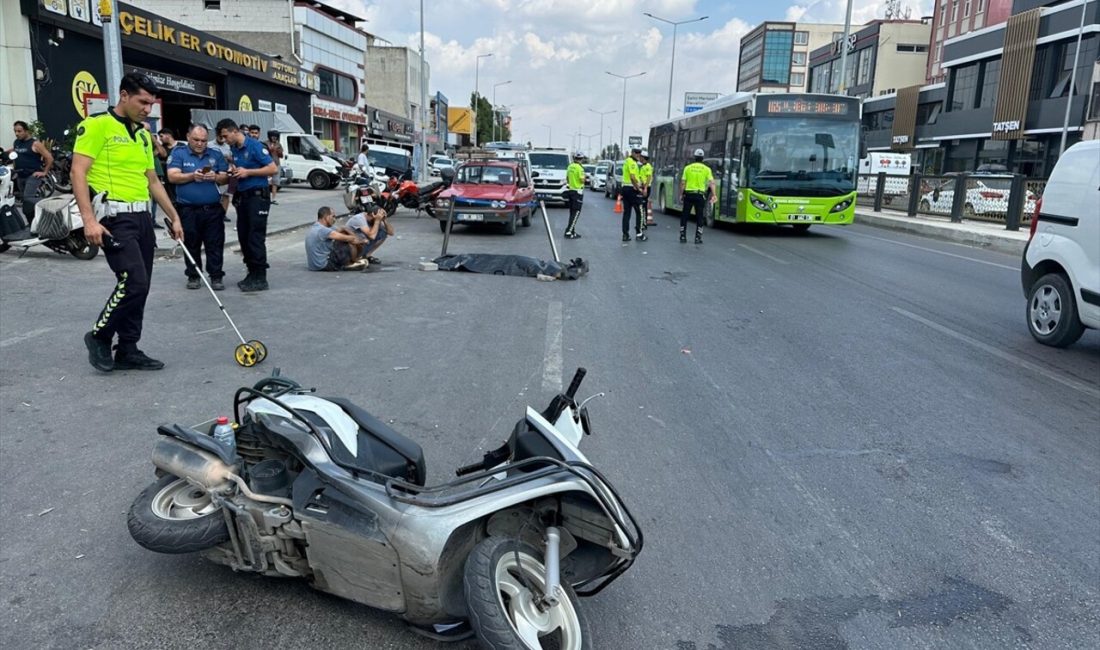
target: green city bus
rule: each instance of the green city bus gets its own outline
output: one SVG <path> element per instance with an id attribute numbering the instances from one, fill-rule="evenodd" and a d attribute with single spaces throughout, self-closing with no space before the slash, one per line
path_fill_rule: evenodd
<path id="1" fill-rule="evenodd" d="M 706 222 L 789 224 L 802 231 L 814 224 L 843 225 L 853 223 L 859 160 L 862 156 L 861 105 L 859 98 L 838 95 L 806 94 L 736 93 L 715 100 L 698 111 L 652 126 L 649 136 L 649 151 L 654 170 L 652 199 L 656 208 L 666 213 L 681 208 L 679 186 L 682 169 L 693 160 L 693 151 L 702 148 L 705 153 L 704 163 L 713 169 L 719 200 Z"/>

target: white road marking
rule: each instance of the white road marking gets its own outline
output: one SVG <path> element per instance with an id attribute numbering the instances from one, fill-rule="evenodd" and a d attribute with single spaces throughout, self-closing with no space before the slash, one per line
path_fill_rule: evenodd
<path id="1" fill-rule="evenodd" d="M 739 242 L 738 246 L 746 249 L 757 254 L 776 262 L 785 265 L 790 263 L 785 260 L 778 258 L 767 253 L 745 244 Z"/>
<path id="2" fill-rule="evenodd" d="M 984 351 L 1000 359 L 1035 373 L 1094 398 L 1100 399 L 1100 388 L 1091 385 L 1045 368 L 1039 365 L 998 349 L 988 344 L 956 331 L 950 328 L 898 307 L 890 308 L 901 315 L 923 324 L 948 336 Z"/>
<path id="3" fill-rule="evenodd" d="M 942 251 L 935 249 L 903 242 L 886 238 L 882 238 L 853 231 L 847 231 L 851 234 L 894 244 L 928 252 L 964 260 L 1013 271 L 1019 271 L 1019 267 L 1006 265 L 987 261 L 962 255 Z"/>
<path id="4" fill-rule="evenodd" d="M 53 327 L 46 327 L 29 331 L 17 336 L 0 341 L 0 348 L 7 347 L 52 331 L 56 328 Z"/>
<path id="5" fill-rule="evenodd" d="M 547 322 L 543 368 L 542 386 L 545 391 L 556 393 L 561 392 L 563 364 L 562 338 L 563 320 L 563 304 L 559 301 L 551 301 L 548 305 Z"/>

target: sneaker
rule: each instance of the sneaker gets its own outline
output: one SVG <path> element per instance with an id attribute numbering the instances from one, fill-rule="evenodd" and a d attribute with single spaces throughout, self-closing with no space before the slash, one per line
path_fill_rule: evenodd
<path id="1" fill-rule="evenodd" d="M 121 370 L 159 370 L 163 368 L 165 364 L 161 361 L 150 358 L 142 351 L 135 349 L 127 352 L 117 351 L 114 360 L 114 369 Z"/>
<path id="2" fill-rule="evenodd" d="M 371 265 L 381 265 L 381 260 L 376 257 L 372 256 L 368 256 L 366 259 L 369 263 Z"/>
<path id="3" fill-rule="evenodd" d="M 225 288 L 223 281 L 221 278 L 211 280 L 211 286 L 214 291 L 223 291 Z"/>
<path id="4" fill-rule="evenodd" d="M 681 231 L 679 237 L 680 244 L 681 243 L 687 243 L 686 233 L 685 231 Z"/>
<path id="5" fill-rule="evenodd" d="M 574 232 L 570 232 L 565 234 L 565 238 L 570 239 L 577 239 L 581 238 L 581 234 Z"/>
<path id="6" fill-rule="evenodd" d="M 200 288 L 202 283 L 199 277 L 192 278 L 188 278 L 186 286 L 188 290 L 196 290 Z"/>
<path id="7" fill-rule="evenodd" d="M 111 343 L 103 341 L 95 337 L 91 331 L 84 335 L 84 341 L 89 353 L 89 361 L 91 365 L 101 372 L 110 372 L 116 367 L 111 354 Z"/>
<path id="8" fill-rule="evenodd" d="M 629 234 L 625 233 L 622 236 L 622 240 L 623 242 L 627 242 L 631 241 L 631 238 Z"/>
<path id="9" fill-rule="evenodd" d="M 701 233 L 702 232 L 696 231 L 695 236 L 694 243 L 697 244 L 701 244 L 703 243 Z"/>
<path id="10" fill-rule="evenodd" d="M 638 233 L 635 238 L 639 241 L 643 242 L 648 240 L 648 239 L 647 235 L 643 232 L 642 233 Z"/>
<path id="11" fill-rule="evenodd" d="M 270 205 L 279 205 L 278 201 L 273 199 L 269 201 Z"/>
<path id="12" fill-rule="evenodd" d="M 355 270 L 362 269 L 368 267 L 370 263 L 368 259 L 360 259 L 356 261 L 349 264 L 344 267 L 345 270 Z"/>

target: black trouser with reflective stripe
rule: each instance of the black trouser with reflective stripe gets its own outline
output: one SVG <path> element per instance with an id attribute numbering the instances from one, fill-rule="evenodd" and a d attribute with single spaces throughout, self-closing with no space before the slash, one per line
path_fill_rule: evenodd
<path id="1" fill-rule="evenodd" d="M 705 212 L 707 200 L 706 194 L 699 192 L 685 192 L 683 198 L 683 208 L 681 212 L 680 229 L 684 231 L 693 210 L 695 214 L 695 221 L 697 230 L 701 229 L 705 221 Z"/>
<path id="2" fill-rule="evenodd" d="M 177 206 L 183 228 L 185 245 L 200 268 L 205 270 L 211 280 L 223 279 L 223 256 L 225 241 L 225 227 L 223 219 L 225 214 L 219 202 L 211 205 L 190 205 L 182 204 Z M 187 260 L 185 273 L 188 278 L 199 278 L 200 271 Z M 202 260 L 202 248 L 206 250 L 206 264 Z"/>
<path id="3" fill-rule="evenodd" d="M 266 259 L 266 243 L 267 225 L 270 206 L 270 191 L 268 187 L 260 190 L 238 190 L 233 199 L 237 215 L 237 234 L 245 264 L 250 274 L 266 277 L 266 270 L 268 266 Z"/>
<path id="4" fill-rule="evenodd" d="M 570 213 L 569 220 L 565 233 L 570 233 L 574 232 L 582 210 L 583 202 L 583 190 L 568 189 L 565 193 L 568 203 Z"/>
<path id="5" fill-rule="evenodd" d="M 103 219 L 100 223 L 110 232 L 113 238 L 122 247 L 118 250 L 103 250 L 111 270 L 116 274 L 117 285 L 91 331 L 97 339 L 110 342 L 117 333 L 120 348 L 134 347 L 141 337 L 145 303 L 149 292 L 155 247 L 155 236 L 151 215 L 147 212 L 123 213 Z"/>
<path id="6" fill-rule="evenodd" d="M 624 185 L 620 190 L 623 206 L 622 229 L 623 234 L 630 234 L 629 230 L 631 214 L 635 214 L 635 228 L 637 233 L 641 233 L 645 228 L 644 220 L 642 216 L 641 207 L 643 199 L 640 192 L 630 185 Z"/>

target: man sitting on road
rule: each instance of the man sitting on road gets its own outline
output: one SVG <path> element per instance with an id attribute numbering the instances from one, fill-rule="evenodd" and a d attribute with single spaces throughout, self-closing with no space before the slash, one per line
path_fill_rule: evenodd
<path id="1" fill-rule="evenodd" d="M 306 234 L 305 245 L 308 269 L 312 271 L 333 271 L 362 269 L 368 265 L 367 260 L 359 260 L 359 246 L 357 237 L 345 228 L 335 228 L 335 215 L 330 207 L 324 206 L 318 210 L 316 222 Z"/>
<path id="2" fill-rule="evenodd" d="M 378 265 L 381 261 L 372 255 L 385 241 L 388 236 L 394 235 L 394 228 L 388 221 L 385 209 L 378 207 L 373 210 L 357 214 L 351 217 L 346 224 L 345 228 L 356 235 L 361 255 L 370 264 Z"/>

